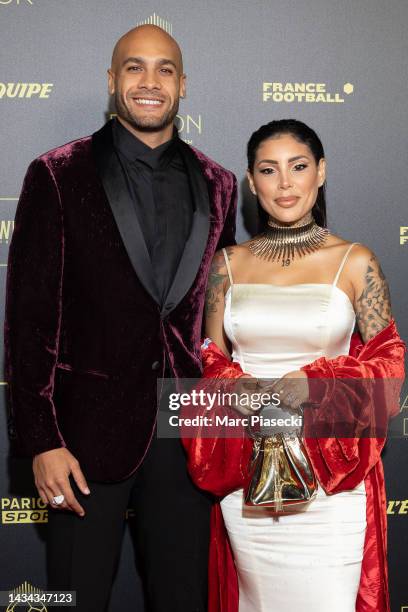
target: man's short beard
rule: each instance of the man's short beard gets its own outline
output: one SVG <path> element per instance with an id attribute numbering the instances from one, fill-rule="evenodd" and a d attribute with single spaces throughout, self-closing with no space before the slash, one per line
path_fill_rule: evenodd
<path id="1" fill-rule="evenodd" d="M 127 122 L 135 129 L 142 132 L 160 132 L 168 126 L 173 123 L 177 115 L 179 107 L 179 101 L 178 99 L 163 117 L 157 119 L 146 117 L 146 120 L 141 120 L 133 116 L 122 102 L 120 97 L 117 93 L 115 96 L 115 104 L 118 116 Z"/>

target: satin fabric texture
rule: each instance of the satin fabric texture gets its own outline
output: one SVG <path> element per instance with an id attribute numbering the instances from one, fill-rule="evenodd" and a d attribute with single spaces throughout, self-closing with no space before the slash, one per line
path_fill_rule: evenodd
<path id="1" fill-rule="evenodd" d="M 329 495 L 355 488 L 364 482 L 366 494 L 366 525 L 361 573 L 356 602 L 356 612 L 389 612 L 388 575 L 386 558 L 387 544 L 386 535 L 387 531 L 385 485 L 380 455 L 386 440 L 382 438 L 361 438 L 306 438 L 305 443 L 322 489 Z M 310 381 L 319 377 L 332 378 L 341 377 L 353 379 L 368 378 L 395 380 L 401 386 L 404 375 L 404 363 L 405 345 L 399 336 L 394 320 L 378 334 L 364 345 L 358 333 L 352 335 L 349 354 L 330 359 L 322 357 L 303 367 Z M 241 438 L 227 439 L 221 435 L 215 439 L 201 437 L 199 428 L 194 438 L 187 438 L 183 440 L 188 456 L 188 466 L 190 474 L 197 485 L 215 495 L 220 499 L 246 485 L 248 478 L 247 468 L 252 448 L 251 440 L 242 432 Z M 223 520 L 220 505 L 215 503 L 212 515 L 209 574 L 210 579 L 209 612 L 238 612 L 238 580 L 230 544 Z M 230 361 L 212 341 L 202 353 L 204 369 L 201 385 L 204 389 L 215 379 L 235 379 L 244 375 L 240 365 Z M 392 417 L 399 412 L 399 397 L 397 384 L 394 398 L 389 398 L 388 416 Z M 315 416 L 305 411 L 306 426 L 312 424 Z M 324 403 L 315 410 L 324 410 Z"/>
<path id="2" fill-rule="evenodd" d="M 235 491 L 221 500 L 222 513 L 232 549 L 239 582 L 239 612 L 286 612 L 287 608 L 302 609 L 308 612 L 325 612 L 329 603 L 333 612 L 354 612 L 361 570 L 365 530 L 366 501 L 364 483 L 360 483 L 355 489 L 330 497 L 319 486 L 316 498 L 302 510 L 276 515 L 266 508 L 248 508 L 244 506 L 242 490 Z M 232 347 L 232 358 L 247 373 L 260 378 L 279 378 L 323 356 L 333 358 L 349 352 L 350 340 L 355 324 L 354 309 L 347 295 L 337 287 L 337 282 L 352 245 L 346 250 L 332 284 L 313 283 L 279 286 L 268 284 L 234 283 L 226 251 L 223 251 L 231 283 L 225 299 L 224 328 Z M 321 586 L 315 589 L 317 578 Z"/>

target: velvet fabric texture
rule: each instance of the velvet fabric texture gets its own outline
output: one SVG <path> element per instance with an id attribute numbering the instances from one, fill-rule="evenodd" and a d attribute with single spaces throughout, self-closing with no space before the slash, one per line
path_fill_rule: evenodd
<path id="1" fill-rule="evenodd" d="M 390 612 L 386 555 L 387 545 L 386 501 L 383 469 L 380 457 L 386 438 L 309 438 L 305 442 L 312 464 L 322 486 L 328 495 L 354 488 L 364 479 L 367 504 L 367 525 L 360 583 L 355 612 Z M 393 387 L 395 394 L 390 400 L 388 417 L 399 411 L 398 390 L 404 376 L 404 363 L 405 345 L 399 337 L 394 320 L 389 325 L 364 345 L 357 333 L 353 335 L 349 356 L 343 356 L 333 359 L 321 358 L 303 368 L 310 381 L 319 378 L 380 378 L 398 381 Z M 194 482 L 205 490 L 222 497 L 246 485 L 248 478 L 247 468 L 253 444 L 243 430 L 241 439 L 201 438 L 199 429 L 195 438 L 185 438 L 183 442 L 188 454 L 188 468 Z M 220 505 L 215 503 L 212 514 L 209 573 L 209 612 L 238 612 L 238 583 L 232 553 L 223 521 Z M 239 365 L 231 363 L 215 344 L 211 343 L 203 352 L 203 387 L 206 379 L 221 379 L 242 377 L 243 373 Z M 335 396 L 328 396 L 315 408 L 307 408 L 304 413 L 305 429 L 311 431 L 316 414 L 323 413 L 335 400 Z M 350 398 L 349 412 L 353 410 L 352 402 L 356 399 Z"/>
<path id="2" fill-rule="evenodd" d="M 193 228 L 167 301 L 162 307 L 155 298 L 144 241 L 112 141 L 111 122 L 90 137 L 79 139 L 49 152 L 34 160 L 28 168 L 17 210 L 8 266 L 5 328 L 6 374 L 10 392 L 11 415 L 18 451 L 30 455 L 66 446 L 79 461 L 89 480 L 109 482 L 121 480 L 135 471 L 145 455 L 154 431 L 157 408 L 157 378 L 163 375 L 166 358 L 176 377 L 198 377 L 201 372 L 200 342 L 204 296 L 210 264 L 216 249 L 234 243 L 237 187 L 234 175 L 180 140 L 180 147 L 187 167 L 195 208 Z"/>

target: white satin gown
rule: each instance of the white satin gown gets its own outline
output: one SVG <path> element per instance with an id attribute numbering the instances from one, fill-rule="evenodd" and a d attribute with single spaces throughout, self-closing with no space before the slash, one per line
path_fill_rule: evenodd
<path id="1" fill-rule="evenodd" d="M 242 490 L 236 491 L 222 499 L 221 507 L 233 552 L 239 580 L 239 612 L 354 612 L 360 577 L 366 526 L 366 498 L 364 481 L 356 489 L 329 496 L 319 486 L 317 496 L 304 511 L 276 516 L 267 509 L 244 507 Z M 224 328 L 233 348 L 232 359 L 239 363 L 244 371 L 257 377 L 278 378 L 309 363 L 322 356 L 333 358 L 348 353 L 355 322 L 355 314 L 349 297 L 336 285 L 352 245 L 345 254 L 332 285 L 315 283 L 280 286 L 268 284 L 234 284 L 225 249 L 224 255 L 230 279 L 230 287 L 225 298 Z"/>

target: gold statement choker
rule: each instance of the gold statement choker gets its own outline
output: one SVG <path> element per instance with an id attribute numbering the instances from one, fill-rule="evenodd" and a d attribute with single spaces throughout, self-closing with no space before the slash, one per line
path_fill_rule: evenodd
<path id="1" fill-rule="evenodd" d="M 302 257 L 317 250 L 322 246 L 330 232 L 327 228 L 319 227 L 314 220 L 304 225 L 296 227 L 285 227 L 277 225 L 268 220 L 268 228 L 258 237 L 249 242 L 249 248 L 254 255 L 268 261 L 282 261 L 282 266 L 287 266 L 295 260 L 295 256 Z"/>

